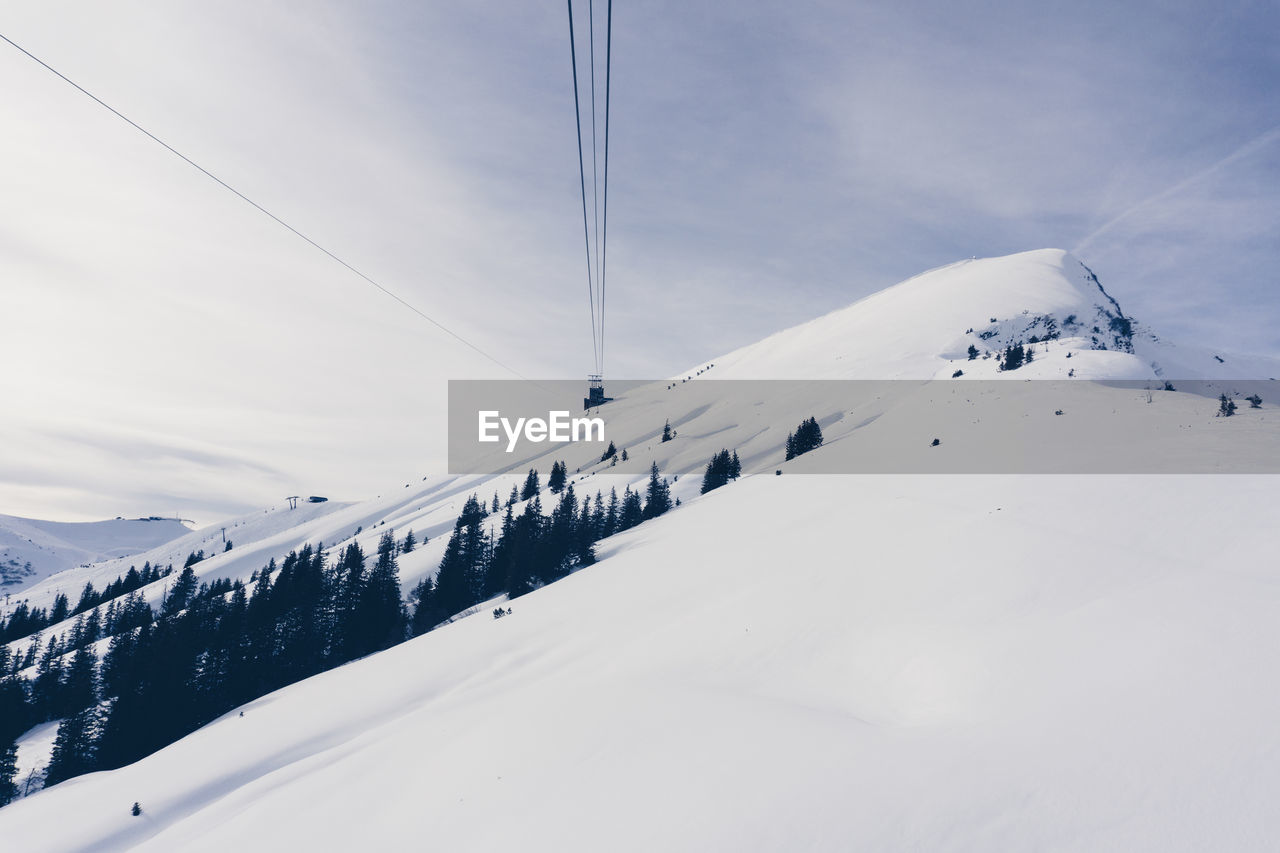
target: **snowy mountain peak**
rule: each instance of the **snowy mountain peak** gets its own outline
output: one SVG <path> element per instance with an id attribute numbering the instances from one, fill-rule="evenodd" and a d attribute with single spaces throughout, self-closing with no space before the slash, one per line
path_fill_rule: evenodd
<path id="1" fill-rule="evenodd" d="M 999 353 L 1018 343 L 1034 349 L 1035 359 L 1018 371 L 1015 378 L 1268 378 L 1280 372 L 1273 359 L 1231 357 L 1166 343 L 1122 309 L 1114 293 L 1107 290 L 1089 267 L 1062 249 L 1042 249 L 1001 257 L 963 260 L 922 273 L 819 318 L 781 332 L 715 360 L 711 379 L 924 379 L 952 377 L 958 369 L 970 378 L 994 378 L 1001 374 Z"/>

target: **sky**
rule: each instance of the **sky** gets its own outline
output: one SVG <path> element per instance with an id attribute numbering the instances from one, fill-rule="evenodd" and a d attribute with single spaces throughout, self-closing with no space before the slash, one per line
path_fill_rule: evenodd
<path id="1" fill-rule="evenodd" d="M 1280 8 L 1270 2 L 919 2 L 618 2 L 613 20 L 606 374 L 620 378 L 670 375 L 945 262 L 1053 246 L 1076 252 L 1129 313 L 1165 337 L 1231 351 L 1280 355 L 1280 41 Z M 512 375 L 449 336 L 185 164 L 5 43 L 0 46 L 0 513 L 67 520 L 174 513 L 203 525 L 299 493 L 358 500 L 444 469 L 446 380 Z M 566 6 L 523 2 L 75 2 L 48 0 L 0 7 L 0 31 L 384 286 L 523 376 L 564 378 L 586 374 L 592 362 Z"/>

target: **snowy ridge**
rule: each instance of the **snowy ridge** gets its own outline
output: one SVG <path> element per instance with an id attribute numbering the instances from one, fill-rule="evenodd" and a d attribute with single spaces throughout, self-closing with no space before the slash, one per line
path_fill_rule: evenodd
<path id="1" fill-rule="evenodd" d="M 84 523 L 56 522 L 0 515 L 0 592 L 11 596 L 45 577 L 70 568 L 128 556 L 156 547 L 188 533 L 190 529 L 175 519 L 119 519 Z"/>
<path id="2" fill-rule="evenodd" d="M 1010 256 L 962 261 L 926 272 L 864 298 L 847 307 L 776 334 L 713 361 L 715 367 L 703 376 L 719 379 L 946 379 L 959 367 L 971 378 L 998 378 L 995 359 L 966 360 L 971 344 L 984 354 L 1036 337 L 1042 342 L 1043 356 L 1017 373 L 1015 378 L 1066 378 L 1073 368 L 1077 378 L 1139 379 L 1159 377 L 1190 379 L 1268 379 L 1280 376 L 1280 365 L 1273 359 L 1219 354 L 1166 343 L 1125 313 L 1085 265 L 1063 250 L 1043 249 Z M 697 367 L 679 378 L 695 376 Z"/>

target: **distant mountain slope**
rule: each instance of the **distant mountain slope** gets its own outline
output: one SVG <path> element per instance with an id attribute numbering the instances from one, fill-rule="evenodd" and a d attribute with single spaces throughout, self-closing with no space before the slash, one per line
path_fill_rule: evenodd
<path id="1" fill-rule="evenodd" d="M 12 595 L 50 575 L 74 567 L 138 553 L 155 547 L 189 533 L 189 528 L 174 519 L 119 519 L 96 522 L 75 523 L 47 521 L 0 515 L 0 594 Z"/>

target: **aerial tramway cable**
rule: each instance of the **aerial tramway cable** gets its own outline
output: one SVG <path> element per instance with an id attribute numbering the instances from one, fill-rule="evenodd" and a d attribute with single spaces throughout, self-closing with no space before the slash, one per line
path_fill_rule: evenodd
<path id="1" fill-rule="evenodd" d="M 609 116 L 611 69 L 611 22 L 612 0 L 608 0 L 606 20 L 606 62 L 605 85 L 604 168 L 603 199 L 603 224 L 601 234 L 601 258 L 598 266 L 600 281 L 600 351 L 601 373 L 603 373 L 604 352 L 605 318 L 605 293 L 607 257 L 608 172 L 609 134 Z"/>
<path id="2" fill-rule="evenodd" d="M 505 370 L 522 379 L 527 377 L 426 313 L 316 241 L 239 190 L 232 186 L 65 75 L 0 32 L 0 39 L 5 42 L 138 131 L 198 171 L 360 278 L 451 337 Z"/>
<path id="3" fill-rule="evenodd" d="M 577 133 L 578 156 L 580 169 L 580 184 L 583 218 L 584 245 L 586 253 L 590 318 L 591 322 L 594 366 L 599 373 L 600 360 L 596 329 L 596 313 L 594 301 L 595 285 L 591 260 L 592 256 L 591 241 L 588 231 L 588 221 L 585 194 L 585 171 L 582 150 L 581 116 L 573 21 L 572 0 L 567 0 L 569 19 L 569 29 L 575 112 L 575 126 Z"/>
<path id="4" fill-rule="evenodd" d="M 575 111 L 575 126 L 577 137 L 584 238 L 588 279 L 588 304 L 591 322 L 593 351 L 593 376 L 598 380 L 604 371 L 604 317 L 605 271 L 607 259 L 608 165 L 609 133 L 609 103 L 611 60 L 611 21 L 612 1 L 608 2 L 606 20 L 606 66 L 605 71 L 603 176 L 599 173 L 597 158 L 599 149 L 597 112 L 596 61 L 594 50 L 594 0 L 587 0 L 589 33 L 588 52 L 589 71 L 587 75 L 591 99 L 590 119 L 593 172 L 593 197 L 591 214 L 587 208 L 585 185 L 585 158 L 583 152 L 582 116 L 572 1 L 567 0 Z"/>

